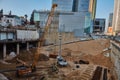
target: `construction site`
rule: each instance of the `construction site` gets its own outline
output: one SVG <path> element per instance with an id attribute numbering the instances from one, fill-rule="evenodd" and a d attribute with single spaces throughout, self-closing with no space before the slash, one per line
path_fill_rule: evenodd
<path id="1" fill-rule="evenodd" d="M 110 47 L 110 40 L 104 39 L 97 39 L 99 40 L 94 40 L 78 42 L 74 42 L 62 45 L 62 51 L 61 56 L 66 60 L 68 64 L 66 65 L 58 65 L 57 62 L 56 56 L 58 55 L 59 47 L 60 46 L 49 46 L 41 47 L 38 59 L 36 66 L 36 72 L 30 73 L 32 74 L 21 75 L 18 77 L 16 77 L 16 66 L 21 65 L 22 65 L 21 63 L 17 63 L 17 59 L 19 59 L 25 61 L 25 64 L 23 65 L 29 64 L 33 63 L 34 56 L 37 52 L 37 50 L 36 49 L 32 49 L 29 51 L 21 51 L 19 56 L 18 54 L 15 58 L 14 58 L 10 60 L 5 60 L 5 62 L 1 62 L 0 65 L 0 70 L 8 79 L 13 80 L 110 80 L 116 80 L 114 75 L 111 75 L 111 73 L 113 65 L 111 61 L 109 56 L 106 55 L 111 52 L 109 51 L 111 50 L 105 51 L 103 50 Z"/>
<path id="2" fill-rule="evenodd" d="M 22 33 L 24 33 L 25 29 L 17 28 L 17 31 L 15 31 L 17 35 L 17 40 L 13 41 L 1 41 L 1 46 L 0 50 L 1 54 L 0 67 L 0 80 L 119 80 L 119 65 L 116 63 L 119 63 L 119 59 L 118 61 L 116 61 L 116 57 L 113 55 L 118 54 L 119 56 L 120 49 L 119 42 L 112 40 L 112 39 L 101 36 L 98 37 L 100 38 L 94 38 L 91 36 L 87 37 L 86 39 L 82 40 L 82 38 L 75 38 L 72 32 L 61 32 L 57 31 L 57 29 L 50 32 L 50 27 L 52 18 L 54 14 L 54 11 L 57 6 L 57 4 L 53 4 L 46 23 L 43 31 L 39 39 L 38 35 L 36 30 L 32 30 L 28 29 L 27 30 L 28 35 L 23 37 Z M 25 40 L 31 33 L 35 34 L 35 35 L 31 35 L 36 39 L 32 40 L 29 40 L 30 36 L 29 38 Z M 18 35 L 22 35 L 22 37 L 20 36 Z M 8 50 L 13 49 L 10 51 Z M 14 51 L 16 52 L 11 52 Z"/>

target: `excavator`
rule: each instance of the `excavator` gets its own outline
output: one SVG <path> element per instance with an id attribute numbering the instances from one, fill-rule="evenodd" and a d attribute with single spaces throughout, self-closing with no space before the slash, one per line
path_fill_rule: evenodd
<path id="1" fill-rule="evenodd" d="M 45 41 L 45 36 L 47 33 L 51 23 L 54 13 L 55 9 L 57 6 L 57 4 L 53 4 L 50 12 L 48 16 L 48 18 L 44 28 L 44 31 L 40 39 L 41 42 L 40 45 L 37 50 L 37 54 L 36 52 L 33 60 L 33 63 L 30 65 L 29 65 L 25 62 L 17 58 L 17 61 L 21 63 L 23 64 L 20 66 L 16 66 L 16 76 L 18 77 L 31 74 L 32 73 L 36 71 L 36 64 L 37 64 L 40 52 L 40 49 L 43 45 Z M 56 70 L 56 67 L 53 68 Z"/>

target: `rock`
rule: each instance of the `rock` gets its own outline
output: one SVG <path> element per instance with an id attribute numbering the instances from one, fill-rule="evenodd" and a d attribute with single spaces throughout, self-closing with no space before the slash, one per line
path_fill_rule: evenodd
<path id="1" fill-rule="evenodd" d="M 0 80 L 8 80 L 7 77 L 6 77 L 2 74 L 0 72 Z"/>
<path id="2" fill-rule="evenodd" d="M 16 56 L 15 52 L 9 52 L 11 53 L 7 56 L 6 60 L 10 60 L 16 57 Z"/>
<path id="3" fill-rule="evenodd" d="M 15 52 L 10 52 L 9 56 L 12 58 L 16 57 L 16 56 Z"/>

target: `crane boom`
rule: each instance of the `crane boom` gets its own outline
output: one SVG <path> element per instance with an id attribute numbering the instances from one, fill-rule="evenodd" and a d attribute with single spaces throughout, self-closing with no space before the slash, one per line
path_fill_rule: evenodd
<path id="1" fill-rule="evenodd" d="M 50 26 L 54 13 L 55 9 L 57 6 L 57 4 L 53 4 L 50 12 L 48 16 L 48 18 L 44 28 L 44 32 L 42 36 L 41 37 L 40 42 L 41 40 L 40 46 L 40 48 L 43 44 L 45 40 L 45 36 Z M 40 51 L 40 50 L 38 46 L 37 53 L 36 52 L 35 56 L 32 66 L 33 71 L 35 68 L 39 57 Z"/>
<path id="2" fill-rule="evenodd" d="M 48 16 L 48 18 L 44 28 L 44 32 L 42 36 L 41 37 L 41 41 L 40 48 L 42 46 L 44 42 L 45 36 L 46 35 L 52 21 L 55 9 L 57 6 L 57 4 L 53 4 L 50 12 Z"/>
<path id="3" fill-rule="evenodd" d="M 57 6 L 57 4 L 53 4 L 50 12 L 48 16 L 48 18 L 44 28 L 44 32 L 41 37 L 40 39 L 41 43 L 40 45 L 37 49 L 37 53 L 35 53 L 34 59 L 32 65 L 30 66 L 25 62 L 19 59 L 16 60 L 24 65 L 21 66 L 17 66 L 16 69 L 17 69 L 16 72 L 16 76 L 18 76 L 18 77 L 23 75 L 28 74 L 32 72 L 36 71 L 36 65 L 38 61 L 40 52 L 40 49 L 38 48 L 42 48 L 41 47 L 43 44 L 45 40 L 45 36 L 50 26 L 52 19 L 52 18 L 54 14 L 55 9 Z"/>

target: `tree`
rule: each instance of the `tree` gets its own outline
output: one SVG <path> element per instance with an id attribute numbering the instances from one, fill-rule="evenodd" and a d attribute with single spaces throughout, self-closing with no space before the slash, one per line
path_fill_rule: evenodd
<path id="1" fill-rule="evenodd" d="M 34 25 L 35 24 L 34 21 L 34 12 L 32 12 L 30 20 L 30 24 Z"/>
<path id="2" fill-rule="evenodd" d="M 27 14 L 24 15 L 27 20 L 28 15 L 27 17 Z"/>
<path id="3" fill-rule="evenodd" d="M 27 24 L 27 17 L 28 17 L 26 13 L 25 16 L 24 14 L 26 21 L 25 19 L 25 24 Z"/>

